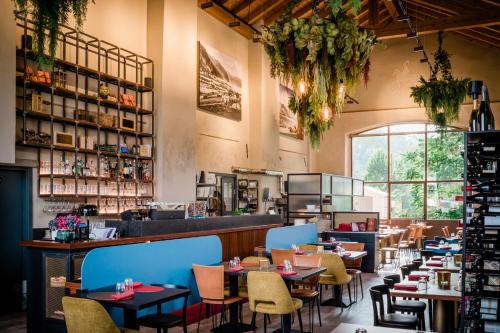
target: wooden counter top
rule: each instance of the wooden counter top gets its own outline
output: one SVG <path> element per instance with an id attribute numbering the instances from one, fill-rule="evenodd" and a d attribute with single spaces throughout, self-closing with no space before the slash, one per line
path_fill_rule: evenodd
<path id="1" fill-rule="evenodd" d="M 86 250 L 101 247 L 140 243 L 152 241 L 158 241 L 184 238 L 205 236 L 255 230 L 268 229 L 284 226 L 281 224 L 270 224 L 268 225 L 263 225 L 240 227 L 208 230 L 180 233 L 176 233 L 156 235 L 136 237 L 125 237 L 117 239 L 107 240 L 99 240 L 77 241 L 69 243 L 62 243 L 54 241 L 33 240 L 20 242 L 20 246 L 31 248 L 49 249 L 73 251 L 74 250 Z"/>

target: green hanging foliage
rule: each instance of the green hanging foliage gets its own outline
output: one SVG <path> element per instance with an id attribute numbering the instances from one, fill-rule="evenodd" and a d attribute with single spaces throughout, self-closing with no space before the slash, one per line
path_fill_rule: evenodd
<path id="1" fill-rule="evenodd" d="M 44 64 L 52 64 L 54 59 L 57 47 L 57 36 L 59 29 L 59 25 L 67 23 L 69 14 L 73 13 L 77 29 L 80 29 L 86 15 L 89 0 L 15 0 L 19 10 L 26 10 L 30 13 L 35 24 L 35 45 L 38 55 L 38 61 L 39 65 Z M 46 40 L 48 37 L 48 59 L 46 56 Z M 46 33 L 48 30 L 48 36 Z"/>
<path id="2" fill-rule="evenodd" d="M 272 24 L 264 28 L 263 39 L 265 50 L 271 61 L 271 76 L 279 78 L 282 83 L 291 84 L 294 94 L 289 101 L 289 108 L 298 115 L 299 122 L 304 128 L 313 148 L 319 148 L 320 140 L 323 133 L 330 128 L 333 123 L 333 116 L 325 117 L 329 114 L 342 112 L 345 94 L 350 92 L 358 83 L 361 77 L 368 79 L 369 59 L 373 46 L 378 43 L 374 32 L 358 27 L 357 21 L 348 15 L 347 11 L 357 12 L 361 6 L 361 0 L 354 0 L 347 2 L 346 8 L 342 8 L 342 0 L 323 0 L 330 12 L 327 18 L 319 17 L 317 6 L 321 2 L 317 0 L 313 2 L 313 15 L 306 19 L 292 17 L 292 10 L 299 1 L 291 2 L 285 14 Z"/>
<path id="3" fill-rule="evenodd" d="M 467 95 L 467 88 L 470 78 L 460 79 L 452 77 L 451 68 L 450 55 L 446 50 L 442 48 L 443 34 L 441 31 L 438 35 L 438 49 L 434 55 L 434 66 L 432 67 L 430 80 L 426 80 L 421 76 L 419 82 L 420 84 L 411 88 L 411 95 L 416 103 L 425 108 L 428 118 L 436 125 L 440 128 L 444 128 L 452 122 L 458 120 L 460 104 L 464 101 Z M 437 78 L 440 72 L 442 78 Z"/>

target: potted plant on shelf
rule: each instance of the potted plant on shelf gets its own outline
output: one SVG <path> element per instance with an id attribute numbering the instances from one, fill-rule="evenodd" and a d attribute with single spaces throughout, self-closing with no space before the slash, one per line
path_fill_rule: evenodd
<path id="1" fill-rule="evenodd" d="M 35 44 L 38 55 L 38 61 L 39 65 L 46 63 L 53 64 L 54 59 L 57 46 L 57 38 L 59 31 L 59 25 L 67 23 L 69 15 L 72 13 L 75 18 L 76 29 L 80 29 L 85 18 L 86 13 L 89 0 L 14 0 L 19 11 L 27 10 L 34 22 L 35 38 Z M 47 36 L 48 38 L 48 52 L 49 58 L 45 56 Z M 48 31 L 48 36 L 45 32 Z"/>
<path id="2" fill-rule="evenodd" d="M 442 48 L 443 36 L 443 32 L 438 32 L 438 48 L 434 55 L 434 64 L 431 68 L 430 80 L 426 80 L 421 76 L 419 85 L 411 87 L 411 96 L 417 104 L 424 107 L 428 118 L 437 126 L 442 129 L 454 121 L 458 120 L 460 104 L 464 101 L 467 94 L 467 86 L 470 79 L 466 78 L 462 79 L 454 78 L 451 71 L 450 55 L 446 50 Z M 441 77 L 437 77 L 440 73 Z"/>
<path id="3" fill-rule="evenodd" d="M 361 1 L 350 1 L 345 9 L 340 0 L 321 1 L 315 0 L 312 5 L 313 13 L 309 18 L 293 18 L 293 9 L 300 0 L 291 2 L 285 14 L 272 24 L 264 28 L 263 43 L 271 63 L 271 76 L 279 78 L 284 85 L 290 84 L 294 93 L 289 100 L 289 107 L 298 117 L 299 125 L 304 128 L 313 148 L 318 148 L 322 134 L 333 125 L 333 114 L 342 112 L 345 95 L 357 85 L 361 77 L 368 80 L 369 60 L 373 46 L 378 43 L 373 31 L 359 28 L 356 20 L 347 14 L 349 8 L 354 15 L 361 5 Z M 327 17 L 321 17 L 319 8 L 321 4 L 328 13 Z"/>
<path id="4" fill-rule="evenodd" d="M 51 232 L 52 239 L 62 242 L 70 242 L 75 239 L 75 231 L 79 228 L 80 224 L 80 218 L 76 215 L 70 214 L 62 215 L 55 218 L 49 221 L 49 228 Z"/>

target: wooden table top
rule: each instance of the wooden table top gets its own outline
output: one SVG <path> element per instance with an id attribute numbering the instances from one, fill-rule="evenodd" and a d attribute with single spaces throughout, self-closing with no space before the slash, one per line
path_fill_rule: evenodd
<path id="1" fill-rule="evenodd" d="M 419 331 L 404 329 L 399 329 L 383 327 L 379 327 L 367 325 L 353 324 L 346 323 L 342 323 L 334 329 L 331 333 L 355 333 L 356 329 L 361 328 L 365 329 L 367 333 L 391 333 L 414 332 L 419 332 L 424 333 L 423 331 Z"/>
<path id="2" fill-rule="evenodd" d="M 346 251 L 346 253 L 350 253 L 350 256 L 341 256 L 342 259 L 347 260 L 356 260 L 363 257 L 367 256 L 367 251 Z"/>
<path id="3" fill-rule="evenodd" d="M 411 291 L 390 289 L 391 296 L 399 297 L 403 297 L 427 299 L 439 300 L 448 301 L 460 301 L 461 293 L 455 289 L 457 282 L 459 278 L 459 273 L 451 273 L 451 285 L 450 289 L 442 289 L 438 287 L 437 283 L 437 279 L 432 282 L 428 282 L 428 289 L 426 290 Z M 417 283 L 413 281 L 408 281 L 407 277 L 402 283 Z"/>
<path id="4" fill-rule="evenodd" d="M 284 280 L 298 281 L 303 280 L 322 273 L 326 271 L 326 268 L 322 267 L 316 268 L 303 267 L 297 266 L 293 266 L 293 270 L 299 274 L 287 276 L 282 276 Z M 249 266 L 245 267 L 241 270 L 235 272 L 230 270 L 227 261 L 224 264 L 224 274 L 228 276 L 245 276 L 251 271 L 260 271 L 260 266 Z M 274 265 L 270 265 L 266 272 L 274 272 L 279 274 L 283 271 L 279 269 Z"/>

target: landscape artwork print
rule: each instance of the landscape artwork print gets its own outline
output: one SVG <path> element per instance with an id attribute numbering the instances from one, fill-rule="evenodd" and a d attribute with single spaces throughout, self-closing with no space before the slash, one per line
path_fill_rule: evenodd
<path id="1" fill-rule="evenodd" d="M 242 72 L 240 64 L 234 59 L 205 44 L 199 42 L 199 63 L 198 108 L 204 111 L 234 120 L 241 121 L 242 97 Z"/>
<path id="2" fill-rule="evenodd" d="M 279 125 L 280 133 L 287 135 L 292 136 L 299 139 L 303 139 L 303 130 L 299 127 L 298 122 L 297 115 L 292 112 L 289 108 L 288 104 L 289 98 L 293 95 L 293 91 L 289 88 L 284 85 L 280 84 L 279 91 L 280 108 Z"/>

